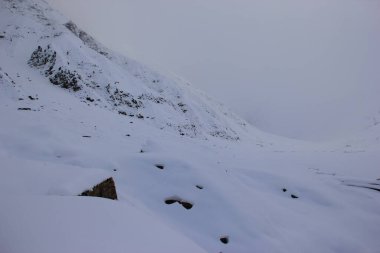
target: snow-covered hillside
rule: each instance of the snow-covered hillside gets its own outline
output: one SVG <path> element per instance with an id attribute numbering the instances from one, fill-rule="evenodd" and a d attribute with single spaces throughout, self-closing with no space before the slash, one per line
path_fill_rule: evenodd
<path id="1" fill-rule="evenodd" d="M 380 211 L 380 124 L 375 123 L 360 134 L 340 141 L 316 144 L 296 141 L 270 135 L 257 130 L 223 107 L 178 78 L 168 78 L 131 59 L 119 55 L 107 49 L 41 0 L 0 0 L 0 253 L 89 252 L 352 252 L 379 252 Z M 108 177 L 113 177 L 116 185 L 118 200 L 77 196 Z"/>

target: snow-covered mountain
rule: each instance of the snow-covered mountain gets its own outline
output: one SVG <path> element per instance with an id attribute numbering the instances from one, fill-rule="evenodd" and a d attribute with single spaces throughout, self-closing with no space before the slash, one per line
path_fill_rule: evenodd
<path id="1" fill-rule="evenodd" d="M 41 0 L 0 0 L 0 10 L 0 249 L 1 253 L 48 252 L 378 252 L 380 228 L 379 176 L 380 124 L 375 123 L 362 133 L 340 141 L 316 144 L 290 140 L 261 132 L 178 77 L 166 77 L 133 60 L 110 51 Z M 115 179 L 118 201 L 99 198 L 79 197 L 78 195 L 109 177 Z"/>

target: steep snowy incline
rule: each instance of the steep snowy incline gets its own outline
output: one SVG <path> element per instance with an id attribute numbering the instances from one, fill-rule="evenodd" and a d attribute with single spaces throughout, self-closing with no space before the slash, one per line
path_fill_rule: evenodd
<path id="1" fill-rule="evenodd" d="M 42 1 L 32 0 L 1 0 L 0 5 L 0 247 L 0 253 L 101 252 L 220 252 L 229 253 L 272 252 L 313 252 L 378 253 L 380 228 L 380 155 L 380 124 L 375 124 L 360 135 L 338 142 L 319 144 L 291 141 L 261 133 L 178 79 L 172 80 L 154 72 L 136 62 L 113 53 L 102 46 Z M 108 177 L 115 179 L 118 201 L 77 196 Z"/>
<path id="2" fill-rule="evenodd" d="M 62 17 L 44 4 L 38 5 L 30 1 L 1 1 L 1 30 L 3 37 L 0 42 L 3 50 L 2 54 L 3 59 L 9 58 L 18 62 L 21 67 L 27 64 L 55 85 L 69 90 L 84 102 L 90 105 L 103 107 L 128 117 L 136 117 L 161 129 L 169 129 L 182 135 L 205 138 L 209 135 L 238 141 L 240 135 L 246 132 L 244 122 L 229 112 L 221 111 L 222 107 L 211 101 L 182 81 L 178 79 L 174 81 L 152 71 L 130 59 L 118 55 L 105 48 L 71 22 Z M 13 78 L 22 74 L 13 72 L 5 64 L 2 69 Z"/>

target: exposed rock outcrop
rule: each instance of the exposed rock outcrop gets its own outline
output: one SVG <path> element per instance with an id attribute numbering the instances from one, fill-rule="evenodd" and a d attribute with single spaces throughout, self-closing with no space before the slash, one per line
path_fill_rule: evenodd
<path id="1" fill-rule="evenodd" d="M 117 194 L 115 184 L 113 178 L 111 177 L 94 186 L 92 189 L 84 191 L 84 192 L 79 195 L 80 196 L 89 196 L 106 198 L 114 200 L 117 200 Z"/>

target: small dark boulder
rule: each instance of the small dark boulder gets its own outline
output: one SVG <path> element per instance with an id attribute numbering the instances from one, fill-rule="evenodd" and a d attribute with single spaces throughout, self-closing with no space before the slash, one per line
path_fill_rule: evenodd
<path id="1" fill-rule="evenodd" d="M 109 178 L 94 186 L 92 189 L 84 191 L 84 192 L 79 195 L 80 196 L 86 196 L 99 197 L 106 198 L 114 200 L 117 200 L 117 194 L 115 185 L 114 181 L 112 177 Z"/>
<path id="2" fill-rule="evenodd" d="M 291 198 L 297 199 L 299 197 L 293 194 L 291 194 Z"/>
<path id="3" fill-rule="evenodd" d="M 162 164 L 156 164 L 155 167 L 157 167 L 159 169 L 163 170 L 164 169 L 164 165 Z"/>
<path id="4" fill-rule="evenodd" d="M 166 202 L 165 203 L 169 205 L 173 204 L 177 202 L 178 202 L 178 200 L 172 199 L 168 199 L 164 201 Z"/>
<path id="5" fill-rule="evenodd" d="M 179 202 L 184 208 L 188 210 L 192 208 L 193 206 L 193 204 L 185 201 L 179 201 Z"/>
<path id="6" fill-rule="evenodd" d="M 186 209 L 188 210 L 192 208 L 193 206 L 193 204 L 187 201 L 175 196 L 168 198 L 165 200 L 165 204 L 170 205 L 171 205 L 175 203 L 177 203 L 181 205 Z"/>
<path id="7" fill-rule="evenodd" d="M 228 244 L 229 242 L 229 237 L 227 236 L 222 236 L 224 237 L 220 237 L 220 241 L 224 244 Z"/>

